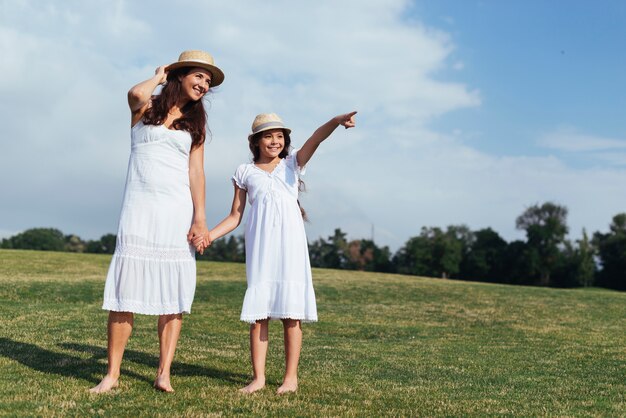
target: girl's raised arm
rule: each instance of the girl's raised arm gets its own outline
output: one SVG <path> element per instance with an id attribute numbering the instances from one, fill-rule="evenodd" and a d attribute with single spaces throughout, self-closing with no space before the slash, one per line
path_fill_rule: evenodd
<path id="1" fill-rule="evenodd" d="M 128 93 L 128 102 L 132 117 L 131 126 L 134 126 L 142 117 L 149 104 L 152 94 L 158 85 L 165 83 L 167 78 L 167 74 L 165 70 L 166 66 L 160 66 L 155 71 L 155 75 L 151 78 L 140 83 L 131 88 Z"/>
<path id="2" fill-rule="evenodd" d="M 340 125 L 344 126 L 346 129 L 355 127 L 354 115 L 358 112 L 354 111 L 346 114 L 336 116 L 326 123 L 318 128 L 298 151 L 297 154 L 297 162 L 299 167 L 304 167 L 313 155 L 316 150 L 321 143 L 332 134 L 333 131 Z"/>

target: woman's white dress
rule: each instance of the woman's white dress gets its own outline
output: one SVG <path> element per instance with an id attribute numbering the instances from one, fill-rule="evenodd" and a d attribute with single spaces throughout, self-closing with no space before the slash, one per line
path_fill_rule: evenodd
<path id="1" fill-rule="evenodd" d="M 281 161 L 270 174 L 251 163 L 239 165 L 232 179 L 236 186 L 247 191 L 250 210 L 245 229 L 246 270 L 247 274 L 247 290 L 245 294 L 241 316 L 241 320 L 250 323 L 265 319 L 298 319 L 305 322 L 317 320 L 317 312 L 308 251 L 308 246 L 301 212 L 297 201 L 299 179 L 306 169 L 298 167 L 295 152 Z"/>
<path id="2" fill-rule="evenodd" d="M 157 315 L 190 312 L 195 290 L 196 276 L 195 251 L 187 242 L 187 234 L 191 225 L 194 211 L 189 182 L 189 158 L 192 140 L 189 132 L 171 130 L 162 125 L 145 125 L 140 121 L 131 130 L 131 152 L 115 250 L 108 272 L 105 285 L 103 309 Z"/>

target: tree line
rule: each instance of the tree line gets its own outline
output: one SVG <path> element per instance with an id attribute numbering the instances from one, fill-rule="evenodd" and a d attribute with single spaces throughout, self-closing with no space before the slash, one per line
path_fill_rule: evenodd
<path id="1" fill-rule="evenodd" d="M 46 251 L 59 251 L 85 253 L 90 253 L 113 254 L 116 243 L 116 235 L 112 234 L 106 234 L 97 240 L 83 240 L 78 236 L 73 234 L 65 235 L 60 230 L 53 228 L 32 228 L 9 238 L 1 239 L 0 248 L 7 249 L 20 249 Z"/>
<path id="2" fill-rule="evenodd" d="M 486 228 L 473 231 L 464 225 L 451 225 L 444 229 L 437 227 L 423 227 L 419 235 L 410 238 L 393 255 L 387 246 L 379 247 L 370 239 L 347 240 L 347 234 L 337 228 L 330 237 L 318 239 L 309 244 L 309 252 L 312 266 L 316 267 L 394 273 L 497 283 L 559 287 L 580 287 L 597 286 L 626 291 L 626 213 L 614 215 L 608 233 L 596 232 L 590 237 L 584 229 L 581 238 L 574 241 L 568 239 L 567 208 L 551 202 L 530 206 L 516 220 L 516 228 L 525 231 L 526 239 L 507 242 L 494 229 Z M 64 235 L 60 230 L 49 228 L 34 228 L 1 241 L 0 248 L 28 249 L 112 254 L 115 248 L 115 235 L 107 234 L 96 240 L 84 241 L 75 235 Z M 198 260 L 245 262 L 245 248 L 243 236 L 232 236 L 218 240 L 201 255 L 197 255 Z"/>

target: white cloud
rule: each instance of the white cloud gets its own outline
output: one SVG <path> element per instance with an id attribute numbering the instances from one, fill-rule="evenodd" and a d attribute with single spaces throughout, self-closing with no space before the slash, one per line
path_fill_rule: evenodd
<path id="1" fill-rule="evenodd" d="M 574 152 L 595 151 L 613 149 L 622 149 L 626 148 L 626 139 L 606 138 L 582 133 L 572 127 L 561 127 L 550 133 L 544 135 L 539 139 L 538 144 L 543 147 L 568 152 Z"/>
<path id="2" fill-rule="evenodd" d="M 613 165 L 626 166 L 626 152 L 596 152 L 591 155 L 597 159 L 605 162 L 608 164 Z"/>

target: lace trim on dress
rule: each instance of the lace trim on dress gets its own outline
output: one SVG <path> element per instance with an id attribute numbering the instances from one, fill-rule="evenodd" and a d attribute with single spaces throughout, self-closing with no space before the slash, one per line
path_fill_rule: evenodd
<path id="1" fill-rule="evenodd" d="M 195 258 L 190 249 L 176 248 L 172 249 L 170 248 L 152 248 L 118 243 L 116 247 L 114 255 L 121 257 L 137 258 L 144 259 L 151 259 L 161 261 L 195 261 Z"/>
<path id="2" fill-rule="evenodd" d="M 105 299 L 103 303 L 102 309 L 119 312 L 130 312 L 148 315 L 164 315 L 184 313 L 189 314 L 191 311 L 192 300 L 187 300 L 180 302 L 172 302 L 164 304 L 150 304 L 139 301 L 109 299 Z"/>
<path id="3" fill-rule="evenodd" d="M 240 321 L 252 324 L 256 323 L 258 321 L 267 319 L 272 320 L 290 319 L 295 320 L 299 320 L 304 323 L 318 322 L 318 317 L 306 317 L 306 314 L 299 313 L 295 314 L 283 313 L 278 314 L 270 313 L 269 314 L 249 315 L 243 315 L 240 317 Z"/>

